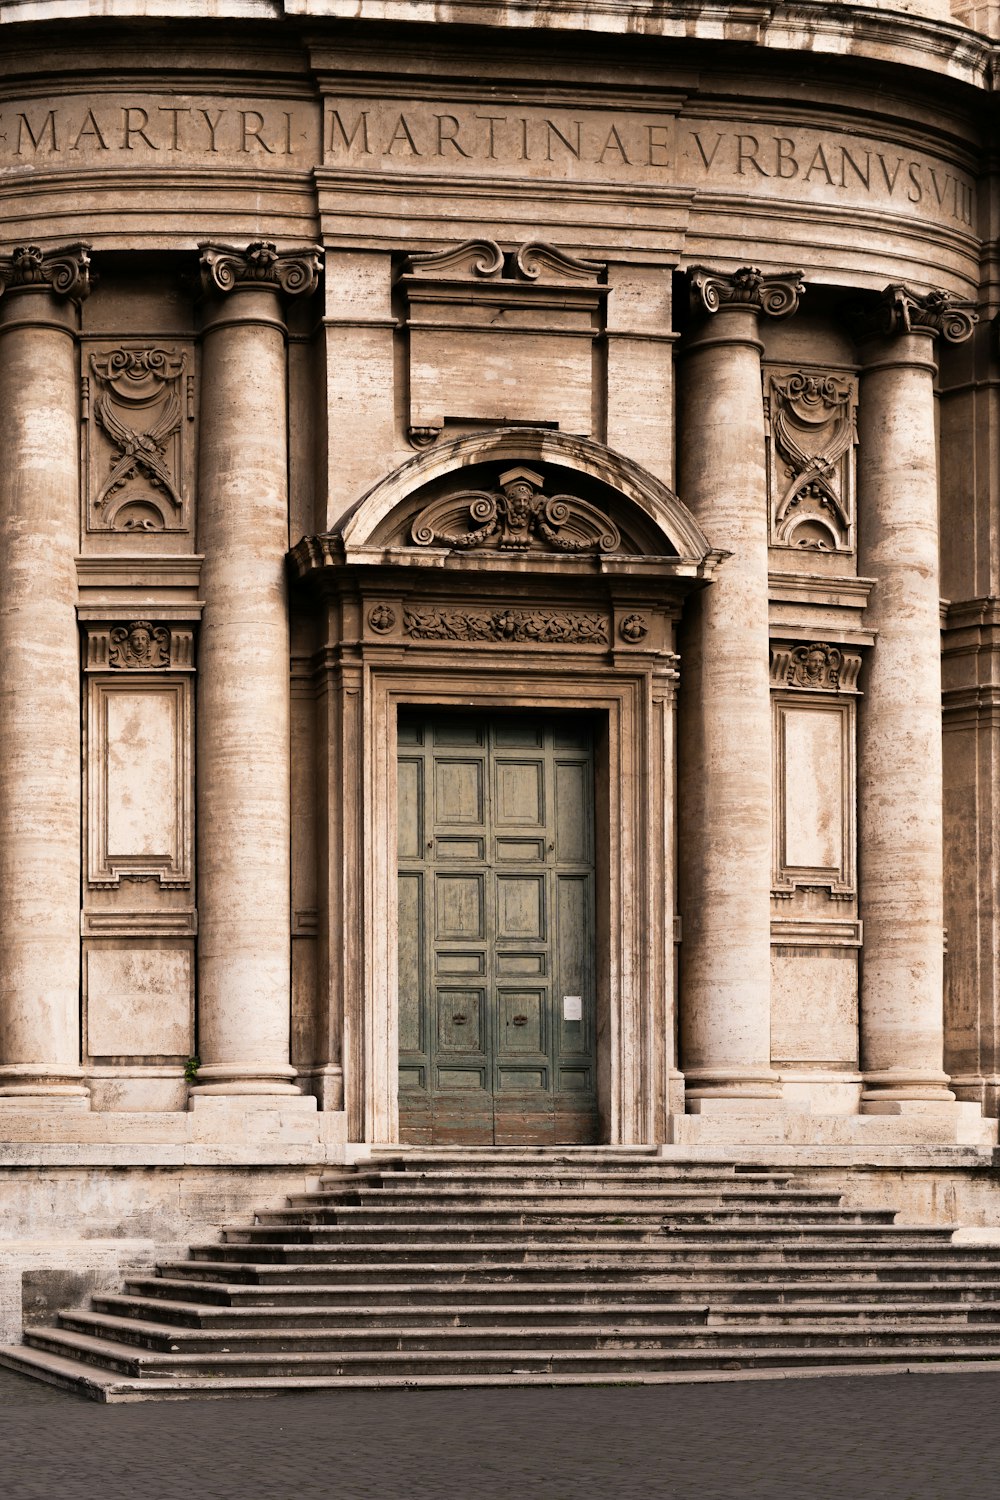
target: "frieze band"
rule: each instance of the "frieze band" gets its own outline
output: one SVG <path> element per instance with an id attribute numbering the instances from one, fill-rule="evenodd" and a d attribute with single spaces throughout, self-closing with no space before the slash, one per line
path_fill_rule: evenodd
<path id="1" fill-rule="evenodd" d="M 403 631 L 414 639 L 551 644 L 573 644 L 606 645 L 609 639 L 609 618 L 604 614 L 544 609 L 503 609 L 494 611 L 471 609 L 425 609 L 404 611 Z"/>

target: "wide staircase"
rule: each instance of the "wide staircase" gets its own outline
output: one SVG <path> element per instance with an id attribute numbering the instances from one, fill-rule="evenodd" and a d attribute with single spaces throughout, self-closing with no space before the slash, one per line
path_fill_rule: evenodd
<path id="1" fill-rule="evenodd" d="M 319 1190 L 293 1197 L 283 1210 L 266 1212 L 128 1284 L 122 1294 L 94 1297 L 91 1309 L 62 1312 L 55 1327 L 33 1327 L 20 1348 L 3 1351 L 4 1364 L 103 1400 L 244 1394 L 336 1387 L 639 1383 L 797 1372 L 885 1370 L 1000 1361 L 1000 1248 L 952 1244 L 952 1227 L 899 1226 L 892 1211 L 843 1207 L 839 1193 L 803 1185 L 787 1172 L 667 1162 L 650 1151 L 576 1148 L 494 1149 L 384 1151 L 357 1167 L 326 1171 Z"/>

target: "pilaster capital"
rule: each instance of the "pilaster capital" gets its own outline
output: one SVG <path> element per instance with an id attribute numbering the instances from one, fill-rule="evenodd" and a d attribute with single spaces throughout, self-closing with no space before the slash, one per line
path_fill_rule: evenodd
<path id="1" fill-rule="evenodd" d="M 84 243 L 76 243 L 56 249 L 44 250 L 35 245 L 18 245 L 9 256 L 0 256 L 0 294 L 7 291 L 47 289 L 58 297 L 78 302 L 83 301 L 91 292 L 90 269 L 90 246 Z"/>
<path id="2" fill-rule="evenodd" d="M 950 343 L 962 343 L 970 337 L 979 318 L 972 303 L 940 289 L 921 294 L 902 284 L 891 284 L 882 291 L 875 304 L 856 311 L 854 319 L 858 338 L 893 337 L 918 332 L 941 338 Z"/>
<path id="3" fill-rule="evenodd" d="M 696 307 L 712 315 L 722 308 L 747 307 L 776 318 L 788 316 L 797 310 L 800 297 L 806 289 L 802 271 L 794 270 L 765 274 L 758 267 L 746 266 L 731 273 L 717 272 L 704 267 L 692 267 L 689 273 L 692 296 Z"/>
<path id="4" fill-rule="evenodd" d="M 290 296 L 309 294 L 315 290 L 323 260 L 323 250 L 316 245 L 279 251 L 273 242 L 256 241 L 243 248 L 211 242 L 199 242 L 202 287 L 206 294 L 226 294 L 235 290 L 274 290 Z"/>

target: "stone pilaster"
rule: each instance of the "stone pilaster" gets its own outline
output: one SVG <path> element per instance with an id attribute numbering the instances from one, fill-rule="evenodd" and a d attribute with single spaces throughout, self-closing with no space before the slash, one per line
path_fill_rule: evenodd
<path id="1" fill-rule="evenodd" d="M 934 401 L 935 339 L 959 342 L 971 333 L 974 320 L 962 305 L 943 293 L 918 295 L 899 285 L 889 286 L 863 333 L 859 420 L 859 571 L 875 580 L 865 619 L 876 634 L 859 715 L 859 790 L 860 901 L 864 935 L 860 1015 L 863 1090 L 861 1112 L 903 1113 L 954 1100 L 943 1067 L 943 889 L 941 659 L 937 466 Z"/>
<path id="2" fill-rule="evenodd" d="M 0 260 L 0 687 L 0 1108 L 86 1108 L 88 1100 L 80 1066 L 80 677 L 75 562 L 79 533 L 79 432 L 76 303 L 88 293 L 89 255 L 85 245 L 50 251 L 24 246 Z"/>
<path id="3" fill-rule="evenodd" d="M 792 314 L 804 288 L 798 271 L 765 276 L 754 267 L 728 275 L 694 269 L 691 280 L 700 317 L 684 348 L 679 490 L 714 546 L 730 553 L 711 586 L 687 604 L 681 651 L 680 833 L 682 853 L 681 1037 L 688 1112 L 753 1108 L 780 1095 L 779 1083 L 770 1066 L 770 891 L 772 792 L 768 630 L 768 517 L 759 317 Z"/>
<path id="4" fill-rule="evenodd" d="M 215 243 L 200 246 L 205 294 L 199 480 L 199 519 L 204 611 L 200 638 L 197 749 L 199 896 L 199 1051 L 202 1061 L 192 1102 L 214 1095 L 294 1099 L 313 1105 L 298 1092 L 289 1060 L 290 990 L 290 666 L 284 559 L 288 544 L 286 335 L 281 298 L 314 290 L 321 257 L 315 248 L 280 252 L 271 244 L 255 243 L 244 251 Z"/>

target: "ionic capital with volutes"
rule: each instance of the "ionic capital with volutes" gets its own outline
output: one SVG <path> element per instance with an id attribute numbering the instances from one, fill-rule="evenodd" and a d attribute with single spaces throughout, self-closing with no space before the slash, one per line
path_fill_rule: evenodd
<path id="1" fill-rule="evenodd" d="M 747 309 L 777 318 L 789 316 L 797 310 L 800 298 L 806 289 L 802 270 L 789 270 L 773 273 L 763 273 L 759 267 L 747 266 L 730 273 L 713 271 L 704 267 L 692 267 L 689 273 L 693 303 L 698 310 L 710 314 L 729 309 Z"/>
<path id="2" fill-rule="evenodd" d="M 0 256 L 0 294 L 5 292 L 46 290 L 60 298 L 77 302 L 83 301 L 91 292 L 90 269 L 90 246 L 79 242 L 61 248 L 45 250 L 35 245 L 24 245 L 16 247 L 9 256 Z"/>
<path id="3" fill-rule="evenodd" d="M 858 340 L 877 337 L 890 338 L 912 334 L 923 334 L 957 344 L 965 341 L 971 336 L 979 318 L 973 303 L 941 290 L 919 293 L 899 283 L 886 286 L 874 303 L 856 310 L 853 319 Z"/>
<path id="4" fill-rule="evenodd" d="M 290 296 L 307 295 L 316 289 L 324 254 L 320 247 L 310 246 L 279 251 L 273 242 L 254 241 L 244 249 L 224 244 L 205 242 L 199 244 L 202 287 L 205 295 L 219 295 L 241 290 L 274 291 Z"/>

